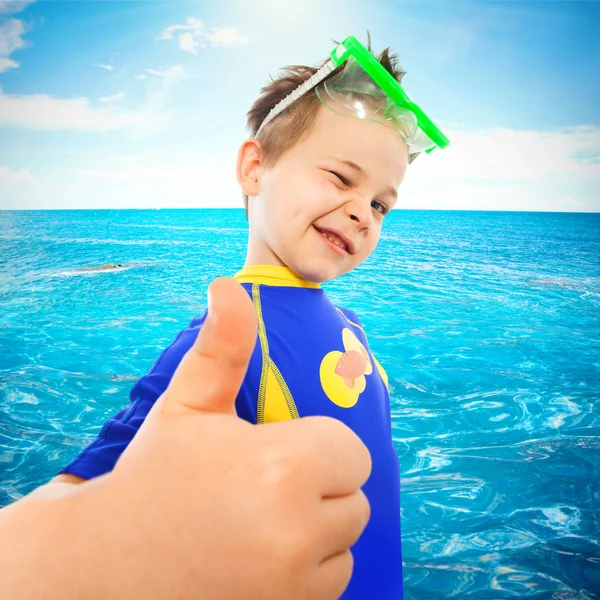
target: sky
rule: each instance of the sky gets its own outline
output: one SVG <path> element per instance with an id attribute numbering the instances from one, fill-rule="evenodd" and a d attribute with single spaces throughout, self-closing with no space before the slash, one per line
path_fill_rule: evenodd
<path id="1" fill-rule="evenodd" d="M 271 75 L 290 64 L 316 65 L 324 60 L 337 42 L 352 34 L 366 44 L 368 29 L 376 54 L 390 45 L 407 73 L 402 85 L 450 139 L 451 147 L 420 156 L 410 167 L 400 190 L 398 209 L 490 210 L 600 212 L 600 35 L 600 1 L 505 1 L 291 0 L 152 1 L 0 0 L 0 209 L 53 209 L 242 207 L 242 196 L 234 173 L 238 148 L 248 136 L 244 116 Z"/>

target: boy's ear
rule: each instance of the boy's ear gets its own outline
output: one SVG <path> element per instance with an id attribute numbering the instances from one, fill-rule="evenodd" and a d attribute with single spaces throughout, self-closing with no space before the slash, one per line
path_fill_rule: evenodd
<path id="1" fill-rule="evenodd" d="M 259 182 L 262 158 L 263 154 L 262 147 L 259 141 L 255 139 L 247 139 L 241 146 L 238 153 L 236 172 L 238 181 L 243 191 L 247 196 L 252 197 L 257 195 L 259 190 Z"/>

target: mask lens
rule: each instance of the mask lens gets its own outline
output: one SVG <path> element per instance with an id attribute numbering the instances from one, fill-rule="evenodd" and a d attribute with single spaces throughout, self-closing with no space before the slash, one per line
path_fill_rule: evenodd
<path id="1" fill-rule="evenodd" d="M 399 107 L 390 102 L 386 110 L 386 118 L 394 128 L 398 130 L 403 136 L 406 141 L 410 144 L 417 134 L 418 128 L 417 119 L 413 112 L 407 109 Z"/>
<path id="2" fill-rule="evenodd" d="M 410 152 L 422 152 L 436 147 L 436 144 L 420 129 L 418 129 L 410 145 Z"/>
<path id="3" fill-rule="evenodd" d="M 338 114 L 363 119 L 377 121 L 398 131 L 409 147 L 411 153 L 417 153 L 435 146 L 428 136 L 419 129 L 416 115 L 411 111 L 395 104 L 382 90 L 354 58 L 350 57 L 342 71 L 319 84 L 316 89 L 317 95 L 323 104 Z"/>

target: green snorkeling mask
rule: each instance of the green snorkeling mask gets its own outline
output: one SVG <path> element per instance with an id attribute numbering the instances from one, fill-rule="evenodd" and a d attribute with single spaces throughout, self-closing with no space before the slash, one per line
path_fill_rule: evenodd
<path id="1" fill-rule="evenodd" d="M 370 51 L 353 36 L 349 36 L 331 52 L 331 59 L 310 78 L 274 107 L 262 123 L 256 135 L 274 118 L 308 91 L 315 89 L 316 94 L 323 105 L 341 115 L 374 121 L 397 130 L 407 145 L 410 163 L 422 152 L 430 153 L 435 147 L 444 148 L 449 145 L 449 141 L 439 129 L 411 99 L 399 83 L 376 59 Z M 343 65 L 343 69 L 331 77 L 327 76 Z"/>

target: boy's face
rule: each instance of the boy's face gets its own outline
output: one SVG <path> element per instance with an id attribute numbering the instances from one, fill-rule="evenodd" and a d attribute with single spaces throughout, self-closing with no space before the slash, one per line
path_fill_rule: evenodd
<path id="1" fill-rule="evenodd" d="M 314 127 L 310 134 L 285 152 L 271 168 L 261 164 L 261 150 L 257 141 L 248 141 L 241 147 L 238 162 L 238 178 L 249 198 L 249 244 L 246 265 L 257 264 L 285 265 L 301 277 L 314 282 L 324 282 L 345 274 L 364 261 L 376 247 L 385 213 L 395 205 L 397 192 L 408 165 L 408 149 L 398 132 L 380 124 L 338 114 L 324 107 L 320 107 Z M 356 164 L 363 172 L 347 164 L 349 162 Z"/>

